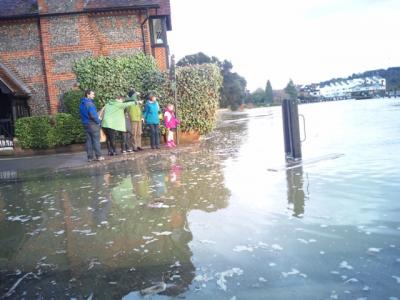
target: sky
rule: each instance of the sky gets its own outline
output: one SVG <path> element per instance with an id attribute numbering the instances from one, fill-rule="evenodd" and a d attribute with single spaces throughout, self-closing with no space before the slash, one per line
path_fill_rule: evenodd
<path id="1" fill-rule="evenodd" d="M 202 52 L 208 55 L 231 61 L 234 67 L 233 71 L 238 73 L 246 79 L 248 88 L 251 92 L 260 87 L 265 88 L 267 80 L 271 81 L 273 89 L 283 89 L 291 78 L 295 84 L 310 84 L 369 70 L 400 66 L 400 0 L 248 0 L 244 1 L 234 0 L 171 0 L 172 31 L 168 32 L 168 39 L 171 54 L 175 55 L 177 61 L 186 55 Z"/>

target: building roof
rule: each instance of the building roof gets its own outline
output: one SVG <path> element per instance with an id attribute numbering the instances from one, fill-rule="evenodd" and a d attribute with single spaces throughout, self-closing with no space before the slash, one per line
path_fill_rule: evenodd
<path id="1" fill-rule="evenodd" d="M 23 95 L 27 96 L 31 94 L 31 93 L 30 89 L 26 86 L 24 82 L 4 64 L 0 61 L 0 87 L 3 92 L 9 92 L 15 95 Z"/>
<path id="2" fill-rule="evenodd" d="M 88 10 L 92 10 L 104 8 L 121 8 L 121 9 L 129 7 L 152 6 L 159 6 L 158 13 L 160 15 L 170 15 L 170 0 L 86 0 L 85 9 Z"/>
<path id="3" fill-rule="evenodd" d="M 167 24 L 168 30 L 171 30 L 170 13 L 170 0 L 80 0 L 84 2 L 84 6 L 82 11 L 71 11 L 70 6 L 59 6 L 55 9 L 51 8 L 46 13 L 52 14 L 73 13 L 81 13 L 85 11 L 102 11 L 119 9 L 120 10 L 129 9 L 152 8 L 157 9 L 157 15 L 167 16 Z M 39 14 L 39 9 L 37 0 L 0 0 L 0 19 L 13 19 L 38 16 Z"/>
<path id="4" fill-rule="evenodd" d="M 7 17 L 19 15 L 27 15 L 31 14 L 38 13 L 38 8 L 37 1 L 35 0 L 0 0 L 0 17 Z"/>

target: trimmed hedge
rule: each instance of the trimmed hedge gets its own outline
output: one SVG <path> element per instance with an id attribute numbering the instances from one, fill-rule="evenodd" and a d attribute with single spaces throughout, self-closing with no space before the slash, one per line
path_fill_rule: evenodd
<path id="1" fill-rule="evenodd" d="M 178 111 L 181 122 L 180 126 L 182 131 L 197 131 L 201 134 L 209 133 L 215 126 L 217 110 L 219 106 L 220 90 L 223 78 L 218 67 L 214 64 L 203 64 L 178 68 L 176 69 L 177 85 Z"/>
<path id="2" fill-rule="evenodd" d="M 73 68 L 80 86 L 81 90 L 92 89 L 96 92 L 96 98 L 101 107 L 109 101 L 116 98 L 120 93 L 127 94 L 130 89 L 133 88 L 143 94 L 154 88 L 155 80 L 159 75 L 159 71 L 154 58 L 143 53 L 143 51 L 131 56 L 115 57 L 92 57 L 77 61 Z"/>
<path id="3" fill-rule="evenodd" d="M 218 67 L 214 64 L 203 64 L 201 65 L 192 65 L 176 68 L 177 105 L 176 109 L 177 116 L 181 121 L 180 130 L 185 132 L 196 131 L 202 134 L 208 134 L 215 126 L 217 110 L 219 106 L 220 90 L 223 78 Z M 165 73 L 163 84 L 159 85 L 157 91 L 160 96 L 160 105 L 163 109 L 169 103 L 175 103 L 173 90 L 174 88 L 173 84 Z"/>
<path id="4" fill-rule="evenodd" d="M 15 128 L 15 133 L 21 147 L 25 149 L 41 149 L 50 148 L 55 146 L 66 145 L 76 142 L 82 142 L 84 139 L 84 135 L 82 126 L 71 114 L 60 113 L 53 116 L 39 116 L 20 118 L 16 121 Z"/>

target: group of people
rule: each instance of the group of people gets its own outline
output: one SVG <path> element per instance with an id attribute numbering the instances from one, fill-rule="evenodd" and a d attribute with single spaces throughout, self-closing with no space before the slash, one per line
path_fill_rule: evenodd
<path id="1" fill-rule="evenodd" d="M 106 138 L 106 143 L 109 156 L 117 155 L 116 146 L 116 140 L 121 137 L 121 153 L 125 154 L 143 150 L 142 145 L 142 126 L 144 125 L 148 127 L 150 134 L 150 145 L 152 149 L 160 149 L 160 116 L 161 110 L 156 97 L 153 93 L 149 93 L 143 110 L 142 106 L 143 102 L 138 99 L 139 93 L 132 90 L 127 94 L 121 94 L 114 100 L 108 102 L 98 113 L 94 102 L 95 92 L 92 90 L 86 90 L 84 98 L 81 99 L 80 106 L 80 116 L 85 131 L 86 139 L 86 149 L 88 161 L 97 160 L 105 160 L 101 153 L 100 138 L 100 130 L 104 131 Z M 175 117 L 173 104 L 168 104 L 165 109 L 162 119 L 167 130 L 167 147 L 171 148 L 176 146 L 174 140 L 174 130 L 179 124 L 179 120 Z"/>

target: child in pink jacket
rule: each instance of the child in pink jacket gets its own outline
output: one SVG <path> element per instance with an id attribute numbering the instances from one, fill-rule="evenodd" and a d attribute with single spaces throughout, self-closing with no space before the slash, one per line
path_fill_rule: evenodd
<path id="1" fill-rule="evenodd" d="M 174 136 L 173 129 L 175 129 L 180 123 L 180 122 L 175 116 L 174 111 L 174 107 L 172 104 L 168 104 L 166 107 L 164 115 L 164 124 L 168 131 L 167 134 L 167 147 L 171 148 L 176 146 L 174 142 Z"/>

